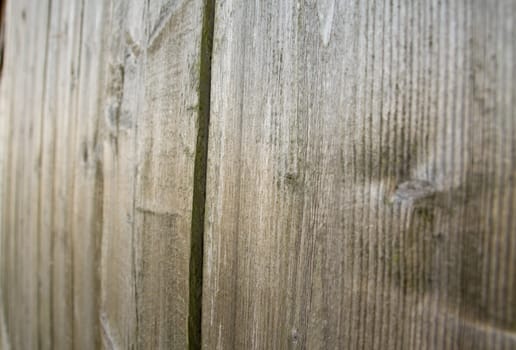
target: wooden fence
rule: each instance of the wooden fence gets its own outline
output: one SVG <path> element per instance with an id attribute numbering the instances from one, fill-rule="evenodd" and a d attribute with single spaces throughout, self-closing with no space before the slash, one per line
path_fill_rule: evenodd
<path id="1" fill-rule="evenodd" d="M 516 1 L 442 0 L 151 0 L 7 0 L 5 18 L 5 43 L 0 85 L 0 349 L 516 349 Z"/>

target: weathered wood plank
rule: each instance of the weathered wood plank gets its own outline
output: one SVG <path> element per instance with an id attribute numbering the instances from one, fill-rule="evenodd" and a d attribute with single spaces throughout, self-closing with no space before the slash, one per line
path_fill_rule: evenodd
<path id="1" fill-rule="evenodd" d="M 230 0 L 216 3 L 211 117 L 209 142 L 203 304 L 203 348 L 208 349 L 277 349 L 281 348 L 338 349 L 504 349 L 516 347 L 516 228 L 512 221 L 516 199 L 514 178 L 516 170 L 514 27 L 516 4 L 511 0 L 494 2 L 382 1 L 349 2 L 328 0 L 258 2 L 251 4 Z"/>
<path id="2" fill-rule="evenodd" d="M 54 4 L 49 2 L 47 33 L 46 63 L 46 79 L 44 83 L 45 97 L 42 108 L 43 117 L 41 149 L 40 210 L 40 224 L 38 242 L 38 272 L 39 286 L 38 295 L 40 302 L 38 306 L 39 330 L 39 346 L 43 349 L 53 349 L 55 345 L 54 340 L 53 295 L 53 238 L 54 226 L 52 217 L 55 203 L 53 191 L 55 172 L 54 168 L 55 160 L 55 107 L 59 102 L 56 91 L 56 81 L 59 69 L 56 59 L 59 41 L 57 39 L 59 18 Z"/>
<path id="3" fill-rule="evenodd" d="M 141 112 L 141 99 L 137 90 L 128 95 L 127 88 L 141 83 L 140 89 L 144 89 L 140 68 L 125 69 L 124 61 L 134 62 L 136 58 L 125 36 L 126 27 L 132 20 L 135 28 L 144 28 L 143 21 L 146 15 L 143 11 L 143 4 L 137 7 L 136 2 L 112 1 L 106 31 L 106 40 L 108 44 L 108 53 L 105 64 L 106 79 L 104 88 L 106 97 L 105 105 L 102 111 L 102 133 L 99 135 L 102 147 L 102 174 L 104 186 L 102 217 L 103 221 L 102 241 L 101 292 L 100 318 L 101 322 L 103 349 L 131 348 L 136 346 L 138 334 L 136 300 L 136 275 L 134 253 L 136 246 L 133 227 L 135 167 L 136 163 L 135 146 L 136 121 Z M 143 33 L 137 36 L 128 29 L 129 38 L 134 38 L 136 46 L 143 37 Z M 129 13 L 131 8 L 140 13 L 138 17 Z"/>
<path id="4" fill-rule="evenodd" d="M 102 247 L 102 299 L 101 316 L 105 346 L 119 348 L 185 348 L 193 345 L 188 332 L 195 332 L 189 324 L 190 310 L 190 263 L 192 215 L 194 184 L 194 169 L 198 134 L 201 37 L 204 1 L 163 1 L 148 3 L 120 1 L 112 5 L 110 40 L 112 44 L 109 66 L 108 91 L 103 147 L 104 151 L 104 225 Z"/>
<path id="5" fill-rule="evenodd" d="M 0 302 L 1 318 L 2 349 L 10 345 L 14 348 L 35 348 L 38 343 L 38 249 L 37 241 L 39 220 L 39 156 L 42 115 L 41 111 L 43 95 L 45 67 L 39 61 L 46 48 L 48 15 L 39 16 L 40 13 L 48 14 L 48 3 L 44 0 L 30 7 L 27 1 L 8 3 L 6 18 L 9 18 L 6 33 L 7 40 L 2 75 L 1 92 L 2 98 L 1 103 L 2 134 L 0 177 L 2 178 L 1 209 L 0 239 L 3 243 L 0 249 L 1 280 L 0 287 L 3 298 Z M 31 79 L 18 79 L 23 74 Z M 13 335 L 9 340 L 8 333 Z"/>
<path id="6" fill-rule="evenodd" d="M 73 68 L 72 74 L 78 78 L 74 91 L 76 96 L 75 109 L 70 114 L 75 119 L 76 129 L 72 139 L 72 148 L 73 197 L 71 219 L 73 282 L 73 344 L 75 349 L 99 349 L 101 345 L 100 312 L 100 278 L 101 242 L 103 226 L 103 200 L 104 186 L 102 168 L 102 152 L 100 142 L 105 100 L 104 94 L 106 47 L 106 15 L 108 2 L 96 1 L 83 1 L 80 15 L 79 46 L 77 66 Z"/>
<path id="7" fill-rule="evenodd" d="M 1 83 L 1 114 L 2 137 L 0 165 L 1 205 L 1 311 L 0 326 L 1 341 L 14 349 L 173 348 L 195 348 L 200 341 L 200 280 L 191 279 L 190 268 L 201 270 L 202 253 L 191 256 L 191 251 L 198 251 L 202 232 L 202 212 L 192 203 L 197 193 L 195 175 L 199 152 L 205 155 L 204 141 L 207 124 L 207 104 L 201 112 L 202 34 L 206 1 L 41 1 L 35 6 L 32 0 L 10 2 L 8 12 L 6 63 Z"/>
<path id="8" fill-rule="evenodd" d="M 53 1 L 51 5 L 51 22 L 50 41 L 55 41 L 55 54 L 53 58 L 57 67 L 56 75 L 51 78 L 54 83 L 55 95 L 55 104 L 50 106 L 46 121 L 53 120 L 53 136 L 51 140 L 53 151 L 53 204 L 50 214 L 52 223 L 51 238 L 51 296 L 52 334 L 53 338 L 52 345 L 54 349 L 69 349 L 75 347 L 74 323 L 75 310 L 74 305 L 75 292 L 73 287 L 75 278 L 74 273 L 74 262 L 75 248 L 73 242 L 72 222 L 74 217 L 74 161 L 76 136 L 78 128 L 77 121 L 78 76 L 78 72 L 80 63 L 79 58 L 82 36 L 83 2 L 62 0 L 64 1 Z"/>
<path id="9" fill-rule="evenodd" d="M 190 305 L 201 301 L 192 300 L 192 288 L 201 288 L 190 284 L 190 257 L 192 246 L 192 228 L 197 224 L 193 222 L 194 170 L 197 152 L 205 152 L 197 147 L 198 135 L 203 116 L 200 110 L 201 47 L 204 1 L 157 2 L 149 7 L 149 27 L 145 66 L 146 88 L 144 99 L 144 112 L 154 117 L 143 120 L 138 130 L 138 176 L 136 184 L 136 209 L 135 218 L 136 232 L 140 245 L 138 255 L 140 277 L 138 295 L 138 308 L 141 312 L 139 322 L 142 332 L 140 343 L 141 348 L 193 348 L 200 339 L 190 336 L 189 332 L 196 333 L 196 325 L 189 321 L 193 316 Z M 159 11 L 160 15 L 155 21 L 153 15 Z"/>

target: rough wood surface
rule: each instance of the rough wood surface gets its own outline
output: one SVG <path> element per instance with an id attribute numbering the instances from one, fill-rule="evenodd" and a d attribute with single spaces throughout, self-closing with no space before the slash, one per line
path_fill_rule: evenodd
<path id="1" fill-rule="evenodd" d="M 190 299 L 190 262 L 194 176 L 198 130 L 201 54 L 201 37 L 204 6 L 203 1 L 161 1 L 149 3 L 120 1 L 114 3 L 110 30 L 111 50 L 109 60 L 107 102 L 105 112 L 107 127 L 103 148 L 104 208 L 103 212 L 104 228 L 102 236 L 102 284 L 101 321 L 105 344 L 117 348 L 186 348 L 189 343 L 189 318 L 198 316 L 190 314 L 190 304 L 197 301 Z M 190 327 L 190 332 L 198 331 Z"/>
<path id="2" fill-rule="evenodd" d="M 8 3 L 6 11 L 6 46 L 4 52 L 5 59 L 2 71 L 1 92 L 2 146 L 0 150 L 2 163 L 1 182 L 1 250 L 0 254 L 1 278 L 2 316 L 0 317 L 3 348 L 29 349 L 38 347 L 39 300 L 45 281 L 41 281 L 38 267 L 41 263 L 39 246 L 42 211 L 40 205 L 40 184 L 43 180 L 40 164 L 43 126 L 42 128 L 46 68 L 45 53 L 48 47 L 47 29 L 50 23 L 48 1 L 40 1 L 28 12 L 26 0 Z M 45 307 L 49 307 L 51 300 L 46 298 Z"/>
<path id="3" fill-rule="evenodd" d="M 516 201 L 515 48 L 516 1 L 337 1 L 333 0 L 252 2 L 217 1 L 212 69 L 212 96 L 208 162 L 203 306 L 203 348 L 208 349 L 516 349 L 516 226 L 513 221 Z"/>
<path id="4" fill-rule="evenodd" d="M 0 276 L 0 349 L 180 349 L 197 346 L 200 341 L 200 276 L 192 279 L 190 269 L 201 270 L 198 223 L 203 207 L 194 207 L 194 172 L 205 149 L 207 117 L 201 81 L 204 16 L 208 1 L 121 1 L 16 0 L 7 2 L 6 58 L 1 81 L 1 116 L 0 183 L 1 187 Z"/>
<path id="5" fill-rule="evenodd" d="M 366 1 L 310 0 L 265 1 L 207 0 L 8 0 L 6 7 L 5 47 L 0 80 L 0 349 L 14 349 L 353 349 L 516 349 L 516 182 L 516 87 L 515 1 L 370 0 Z M 213 62 L 210 56 L 213 29 Z"/>

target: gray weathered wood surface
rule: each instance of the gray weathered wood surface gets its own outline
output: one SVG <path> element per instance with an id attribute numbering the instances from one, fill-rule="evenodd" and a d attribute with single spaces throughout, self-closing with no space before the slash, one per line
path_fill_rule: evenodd
<path id="1" fill-rule="evenodd" d="M 1 338 L 13 349 L 118 349 L 185 348 L 199 342 L 200 323 L 196 309 L 201 310 L 199 292 L 191 289 L 190 267 L 194 173 L 199 126 L 206 113 L 200 113 L 201 44 L 205 1 L 120 1 L 17 0 L 7 2 L 7 33 L 6 60 L 1 80 L 1 186 L 1 293 L 2 303 Z"/>
<path id="2" fill-rule="evenodd" d="M 512 216 L 516 214 L 515 41 L 516 1 L 341 1 L 333 0 L 244 2 L 229 0 L 217 1 L 212 69 L 212 100 L 208 162 L 203 309 L 203 348 L 208 349 L 516 349 L 516 227 Z"/>
<path id="3" fill-rule="evenodd" d="M 329 0 L 214 1 L 210 0 L 72 0 L 11 0 L 7 2 L 4 61 L 0 79 L 0 349 L 474 349 L 516 349 L 516 174 L 515 1 Z M 213 57 L 210 76 L 210 42 L 213 29 Z"/>

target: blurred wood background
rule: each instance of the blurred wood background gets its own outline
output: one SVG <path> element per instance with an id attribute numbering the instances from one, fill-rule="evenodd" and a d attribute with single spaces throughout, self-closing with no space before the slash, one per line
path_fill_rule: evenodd
<path id="1" fill-rule="evenodd" d="M 516 1 L 300 0 L 247 2 L 232 0 L 10 0 L 2 2 L 4 43 L 0 84 L 0 349 L 516 349 L 516 87 Z"/>

